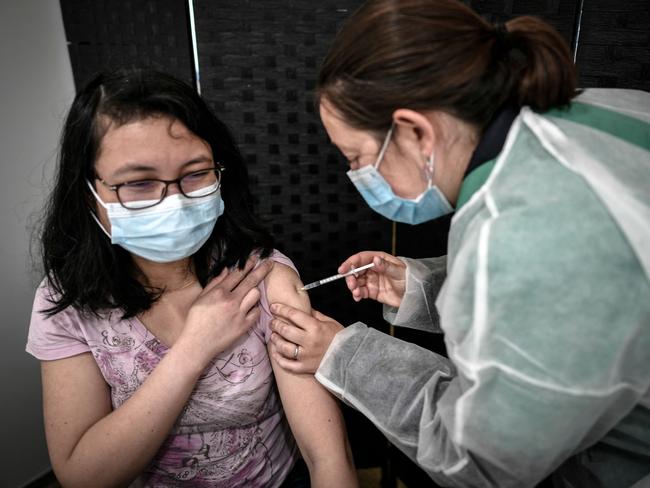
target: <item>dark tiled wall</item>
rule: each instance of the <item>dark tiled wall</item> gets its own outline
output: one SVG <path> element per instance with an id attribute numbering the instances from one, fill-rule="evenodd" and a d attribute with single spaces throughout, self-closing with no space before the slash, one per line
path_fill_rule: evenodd
<path id="1" fill-rule="evenodd" d="M 192 53 L 189 32 L 189 20 L 185 0 L 60 0 L 75 83 L 78 88 L 84 85 L 96 73 L 105 69 L 124 67 L 148 67 L 166 71 L 189 83 L 193 83 Z"/>

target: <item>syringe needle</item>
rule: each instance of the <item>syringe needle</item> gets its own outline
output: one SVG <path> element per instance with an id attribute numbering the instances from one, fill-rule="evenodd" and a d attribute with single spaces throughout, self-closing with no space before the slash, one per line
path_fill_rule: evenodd
<path id="1" fill-rule="evenodd" d="M 374 262 L 369 264 L 365 265 L 358 268 L 353 268 L 349 271 L 345 273 L 339 274 L 334 275 L 308 284 L 299 289 L 299 291 L 306 291 L 315 288 L 324 284 L 329 283 L 334 281 L 370 268 L 374 266 Z"/>

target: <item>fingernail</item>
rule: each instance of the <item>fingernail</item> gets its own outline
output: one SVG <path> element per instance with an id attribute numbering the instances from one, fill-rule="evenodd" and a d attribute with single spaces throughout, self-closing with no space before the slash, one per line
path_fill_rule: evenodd
<path id="1" fill-rule="evenodd" d="M 272 312 L 277 312 L 278 308 L 277 304 L 273 303 L 275 304 L 271 304 L 270 308 Z"/>

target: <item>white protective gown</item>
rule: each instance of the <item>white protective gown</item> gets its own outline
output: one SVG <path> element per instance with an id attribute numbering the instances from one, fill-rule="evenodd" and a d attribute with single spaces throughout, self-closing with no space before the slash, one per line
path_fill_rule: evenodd
<path id="1" fill-rule="evenodd" d="M 509 488 L 533 486 L 552 472 L 557 487 L 650 487 L 650 94 L 641 91 L 592 89 L 582 93 L 568 110 L 556 110 L 540 115 L 524 107 L 510 129 L 505 145 L 486 180 L 454 216 L 449 236 L 446 280 L 436 300 L 440 260 L 407 260 L 407 292 L 399 310 L 384 315 L 396 324 L 432 330 L 437 327 L 436 305 L 450 360 L 357 323 L 337 334 L 315 377 L 338 397 L 370 418 L 390 441 L 418 463 L 442 486 Z"/>

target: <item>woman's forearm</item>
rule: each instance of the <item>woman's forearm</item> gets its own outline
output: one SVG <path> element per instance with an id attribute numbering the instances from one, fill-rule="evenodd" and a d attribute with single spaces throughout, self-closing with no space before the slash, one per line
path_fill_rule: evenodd
<path id="1" fill-rule="evenodd" d="M 320 459 L 308 464 L 312 488 L 328 488 L 334 486 L 345 488 L 354 488 L 358 487 L 358 481 L 356 472 L 351 456 L 336 456 L 336 459 L 332 459 L 328 460 Z"/>
<path id="2" fill-rule="evenodd" d="M 170 350 L 139 389 L 121 406 L 91 426 L 81 437 L 66 459 L 55 466 L 55 472 L 65 487 L 82 487 L 125 486 L 140 474 L 154 456 L 166 438 L 190 395 L 203 369 L 202 364 L 191 357 L 188 349 L 179 341 Z"/>

